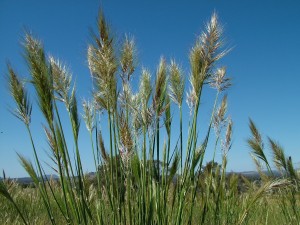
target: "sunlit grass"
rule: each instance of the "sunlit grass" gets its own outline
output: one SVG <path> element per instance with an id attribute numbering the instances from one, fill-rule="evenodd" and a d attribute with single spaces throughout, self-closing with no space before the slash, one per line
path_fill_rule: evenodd
<path id="1" fill-rule="evenodd" d="M 236 175 L 228 176 L 226 170 L 228 153 L 231 148 L 233 122 L 227 114 L 228 101 L 225 91 L 231 86 L 230 79 L 226 75 L 226 68 L 218 62 L 228 51 L 223 44 L 223 31 L 215 12 L 190 51 L 190 74 L 184 74 L 182 68 L 173 60 L 169 63 L 164 57 L 160 59 L 153 82 L 149 71 L 145 67 L 141 73 L 139 89 L 135 94 L 132 87 L 132 74 L 138 75 L 136 49 L 133 38 L 126 37 L 123 44 L 118 46 L 102 13 L 98 17 L 98 30 L 93 35 L 93 43 L 88 46 L 87 59 L 93 82 L 91 100 L 83 102 L 83 120 L 90 135 L 89 139 L 96 173 L 93 179 L 83 172 L 79 142 L 84 141 L 79 139 L 80 116 L 76 94 L 76 87 L 68 70 L 60 61 L 51 56 L 47 57 L 42 43 L 27 32 L 24 39 L 24 52 L 35 91 L 37 104 L 32 104 L 24 83 L 15 72 L 12 66 L 8 64 L 8 76 L 10 91 L 16 103 L 14 114 L 25 124 L 34 154 L 34 162 L 30 162 L 26 157 L 19 155 L 20 162 L 33 180 L 33 186 L 25 188 L 6 179 L 0 182 L 0 224 L 177 224 L 294 224 L 299 222 L 299 200 L 298 191 L 299 177 L 293 166 L 292 159 L 285 157 L 283 148 L 272 139 L 268 138 L 274 157 L 274 163 L 282 173 L 282 178 L 275 178 L 265 154 L 263 139 L 254 123 L 250 119 L 250 128 L 252 135 L 248 141 L 253 153 L 253 158 L 261 177 L 260 182 L 256 183 Z M 39 156 L 30 127 L 32 106 L 35 110 L 39 109 L 44 118 L 44 124 L 41 128 L 45 133 L 50 149 L 49 159 L 54 174 L 58 174 L 59 180 L 50 180 L 45 176 L 44 163 Z M 203 91 L 210 87 L 215 89 L 215 97 L 207 127 L 198 125 Z M 64 126 L 67 122 L 72 126 L 74 152 L 66 143 Z M 61 102 L 65 107 L 70 121 L 61 121 Z M 204 157 L 207 151 L 214 152 L 210 163 L 204 164 Z M 222 160 L 219 164 L 215 161 L 216 152 L 221 152 Z M 182 110 L 184 100 L 188 103 L 189 113 Z M 108 121 L 99 121 L 99 116 L 104 114 Z M 107 130 L 101 130 L 100 123 L 106 123 Z M 200 131 L 206 135 L 202 141 L 198 135 Z M 179 121 L 174 121 L 173 116 L 177 112 L 179 116 Z M 213 142 L 213 149 L 208 149 L 208 142 Z M 183 130 L 183 122 L 188 123 L 187 130 Z M 268 176 L 262 171 L 265 167 L 269 170 Z M 179 128 L 179 136 L 174 135 L 174 130 Z M 178 140 L 175 146 L 171 145 L 172 140 Z M 187 138 L 183 141 L 183 133 L 187 134 Z M 107 133 L 107 140 L 101 135 Z M 187 81 L 190 86 L 185 90 Z"/>

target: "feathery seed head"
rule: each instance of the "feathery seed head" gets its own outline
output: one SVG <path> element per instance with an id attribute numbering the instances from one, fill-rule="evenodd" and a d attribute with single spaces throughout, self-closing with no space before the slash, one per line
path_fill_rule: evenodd
<path id="1" fill-rule="evenodd" d="M 232 79 L 225 77 L 226 73 L 226 68 L 224 67 L 222 67 L 217 69 L 211 78 L 210 82 L 211 87 L 216 88 L 219 92 L 223 91 L 231 86 L 230 80 Z"/>
<path id="2" fill-rule="evenodd" d="M 169 68 L 169 74 L 170 74 L 169 78 L 170 82 L 169 89 L 169 95 L 173 102 L 179 106 L 180 107 L 181 107 L 183 98 L 184 87 L 185 83 L 182 73 L 182 70 L 174 60 L 172 60 L 170 65 Z"/>
<path id="3" fill-rule="evenodd" d="M 121 107 L 125 107 L 126 105 L 126 104 L 130 106 L 132 106 L 132 96 L 133 96 L 130 85 L 128 82 L 126 82 L 122 84 L 123 89 L 123 93 L 120 93 L 118 98 L 121 105 Z"/>
<path id="4" fill-rule="evenodd" d="M 45 117 L 48 123 L 52 123 L 53 119 L 53 79 L 49 69 L 49 65 L 47 63 L 43 47 L 39 40 L 33 38 L 30 34 L 26 33 L 24 46 L 25 48 L 25 55 L 30 71 L 32 77 L 32 81 L 36 91 L 38 99 L 39 106 Z"/>
<path id="5" fill-rule="evenodd" d="M 102 46 L 106 45 L 111 42 L 110 32 L 110 28 L 107 23 L 103 12 L 101 10 L 98 15 L 97 25 L 100 38 L 99 41 L 99 47 L 104 47 Z"/>
<path id="6" fill-rule="evenodd" d="M 57 60 L 52 56 L 50 56 L 49 59 L 52 74 L 53 82 L 53 86 L 54 90 L 58 96 L 57 97 L 59 101 L 65 102 L 68 106 L 69 102 L 69 92 L 71 88 L 71 84 L 72 76 L 67 67 L 64 65 L 58 60 Z"/>
<path id="7" fill-rule="evenodd" d="M 249 146 L 252 150 L 254 155 L 260 159 L 265 162 L 268 167 L 269 170 L 270 168 L 270 167 L 267 159 L 264 153 L 264 145 L 262 140 L 261 135 L 256 127 L 254 123 L 250 118 L 249 121 L 249 125 L 252 135 L 252 137 L 247 140 Z"/>
<path id="8" fill-rule="evenodd" d="M 189 58 L 190 58 L 191 71 L 190 80 L 191 85 L 195 92 L 195 95 L 198 96 L 200 95 L 203 85 L 207 83 L 207 81 L 212 75 L 211 71 L 214 67 L 216 62 L 225 55 L 229 51 L 221 51 L 220 49 L 222 46 L 222 39 L 223 29 L 219 24 L 218 19 L 216 13 L 214 13 L 209 21 L 206 26 L 206 30 L 202 33 L 196 42 L 195 46 L 191 49 Z"/>
<path id="9" fill-rule="evenodd" d="M 110 34 L 109 27 L 104 18 L 103 13 L 100 12 L 98 19 L 98 25 L 99 37 L 95 35 L 93 37 L 95 42 L 93 45 L 89 45 L 87 53 L 88 61 L 89 68 L 95 85 L 96 90 L 96 94 L 94 94 L 95 99 L 101 107 L 107 110 L 113 110 L 116 104 L 117 98 L 117 87 L 116 72 L 118 68 L 113 45 L 113 39 Z"/>
<path id="10" fill-rule="evenodd" d="M 155 86 L 155 93 L 153 101 L 156 112 L 161 114 L 161 110 L 162 110 L 164 104 L 166 91 L 167 81 L 167 69 L 166 62 L 164 58 L 161 58 L 159 65 L 157 69 L 156 81 Z"/>
<path id="11" fill-rule="evenodd" d="M 192 115 L 192 112 L 194 108 L 195 107 L 198 100 L 197 96 L 193 88 L 192 89 L 191 88 L 187 94 L 186 102 L 190 110 L 190 115 Z"/>
<path id="12" fill-rule="evenodd" d="M 151 80 L 151 76 L 150 72 L 146 69 L 142 69 L 142 74 L 140 82 L 139 93 L 141 100 L 146 107 L 147 105 L 151 95 L 152 89 Z"/>
<path id="13" fill-rule="evenodd" d="M 228 119 L 227 127 L 225 135 L 225 140 L 226 141 L 222 142 L 222 149 L 224 156 L 226 156 L 230 149 L 232 144 L 232 128 L 233 124 L 231 118 Z"/>
<path id="14" fill-rule="evenodd" d="M 287 170 L 286 158 L 282 146 L 280 146 L 280 144 L 275 142 L 275 141 L 268 137 L 270 145 L 273 152 L 273 160 L 277 168 L 280 170 L 283 168 L 283 169 Z"/>
<path id="15" fill-rule="evenodd" d="M 52 151 L 52 153 L 56 159 L 58 157 L 57 152 L 56 142 L 54 138 L 53 133 L 45 126 L 43 126 L 44 131 L 46 135 L 48 144 L 50 148 Z"/>
<path id="16" fill-rule="evenodd" d="M 199 40 L 200 44 L 202 47 L 202 51 L 204 55 L 208 67 L 211 67 L 212 64 L 217 61 L 225 55 L 226 55 L 228 51 L 227 50 L 223 51 L 220 51 L 220 49 L 223 45 L 222 34 L 223 36 L 223 28 L 219 23 L 217 14 L 214 12 L 210 20 L 206 25 L 206 31 L 205 31 L 200 35 Z"/>
<path id="17" fill-rule="evenodd" d="M 123 146 L 123 152 L 131 152 L 133 147 L 133 139 L 131 133 L 131 131 L 129 125 L 126 120 L 123 114 L 124 113 L 121 113 L 119 121 L 120 121 L 120 145 Z"/>
<path id="18" fill-rule="evenodd" d="M 256 126 L 252 120 L 250 118 L 249 121 L 249 126 L 253 137 L 255 142 L 257 142 L 263 149 L 263 144 L 262 140 L 261 135 L 256 127 Z"/>
<path id="19" fill-rule="evenodd" d="M 13 114 L 27 125 L 29 125 L 31 121 L 32 104 L 30 103 L 27 91 L 26 90 L 23 83 L 20 81 L 17 75 L 13 69 L 10 65 L 11 64 L 7 64 L 8 70 L 9 82 L 9 86 L 10 92 L 13 98 L 16 103 L 17 107 L 14 111 L 12 111 Z"/>
<path id="20" fill-rule="evenodd" d="M 221 101 L 221 105 L 218 111 L 218 117 L 220 121 L 224 121 L 225 119 L 225 114 L 227 110 L 227 96 L 226 94 L 223 98 L 222 103 Z"/>
<path id="21" fill-rule="evenodd" d="M 43 45 L 41 41 L 35 38 L 28 32 L 25 33 L 24 43 L 23 43 L 26 50 L 32 54 L 32 56 L 38 55 L 42 57 L 43 57 L 44 53 L 43 49 Z"/>
<path id="22" fill-rule="evenodd" d="M 83 118 L 86 124 L 87 130 L 90 132 L 92 132 L 95 127 L 94 124 L 95 117 L 94 106 L 91 102 L 84 100 L 83 101 L 82 106 L 83 104 L 83 109 L 84 113 L 83 114 Z"/>
<path id="23" fill-rule="evenodd" d="M 95 105 L 95 109 L 98 111 L 102 112 L 104 109 L 107 110 L 108 110 L 108 103 L 103 92 L 93 92 L 93 100 Z"/>
<path id="24" fill-rule="evenodd" d="M 134 154 L 134 152 L 132 151 L 128 151 L 128 150 L 125 146 L 121 145 L 120 144 L 119 150 L 120 156 L 124 166 L 126 167 L 124 168 L 128 168 L 130 160 Z M 125 171 L 127 171 L 126 169 Z"/>
<path id="25" fill-rule="evenodd" d="M 96 67 L 97 63 L 96 65 L 97 55 L 97 50 L 93 45 L 89 45 L 87 51 L 88 66 L 91 74 L 92 76 L 97 75 Z"/>
<path id="26" fill-rule="evenodd" d="M 122 73 L 121 75 L 123 82 L 129 81 L 131 76 L 135 70 L 136 62 L 136 50 L 135 43 L 133 38 L 130 39 L 126 36 L 125 40 L 122 47 L 121 54 L 121 59 L 120 61 Z"/>
<path id="27" fill-rule="evenodd" d="M 226 120 L 225 115 L 227 111 L 227 95 L 225 95 L 222 100 L 221 105 L 216 111 L 214 114 L 213 119 L 213 124 L 217 137 L 220 134 L 222 129 L 225 124 Z"/>
<path id="28" fill-rule="evenodd" d="M 189 58 L 190 58 L 191 71 L 190 80 L 189 78 L 192 88 L 194 89 L 196 96 L 198 96 L 200 92 L 206 78 L 206 68 L 207 66 L 203 54 L 202 50 L 203 52 L 202 46 L 198 43 L 196 43 L 194 47 L 191 49 Z"/>
<path id="29" fill-rule="evenodd" d="M 98 144 L 100 149 L 101 155 L 102 157 L 105 162 L 108 162 L 109 158 L 109 156 L 108 156 L 105 148 L 104 141 L 102 136 L 102 132 L 100 131 L 99 131 L 98 136 Z"/>
<path id="30" fill-rule="evenodd" d="M 114 76 L 117 69 L 117 65 L 112 46 L 105 46 L 101 49 L 96 47 L 92 45 L 89 45 L 88 48 L 87 55 L 89 68 L 92 76 L 96 81 L 100 82 L 109 82 L 112 76 L 113 77 Z M 100 83 L 100 86 L 104 84 Z"/>

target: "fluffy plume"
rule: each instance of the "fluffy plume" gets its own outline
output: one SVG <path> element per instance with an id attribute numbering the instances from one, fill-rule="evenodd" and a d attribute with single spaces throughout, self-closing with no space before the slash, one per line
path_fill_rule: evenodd
<path id="1" fill-rule="evenodd" d="M 169 80 L 170 83 L 169 88 L 169 95 L 173 102 L 177 104 L 180 108 L 181 107 L 183 98 L 184 88 L 185 82 L 182 73 L 182 69 L 178 66 L 174 60 L 172 60 L 170 65 L 169 68 L 169 75 L 170 73 Z"/>
<path id="2" fill-rule="evenodd" d="M 125 40 L 122 47 L 121 53 L 121 57 L 120 61 L 121 67 L 122 72 L 121 77 L 124 83 L 129 81 L 131 76 L 135 70 L 136 62 L 136 49 L 134 40 L 132 37 L 131 39 L 126 36 Z"/>
<path id="3" fill-rule="evenodd" d="M 94 110 L 94 106 L 91 102 L 87 101 L 84 100 L 82 104 L 83 105 L 83 109 L 84 113 L 83 114 L 83 118 L 86 124 L 87 130 L 91 133 L 95 126 L 94 125 L 95 115 Z"/>
<path id="4" fill-rule="evenodd" d="M 231 147 L 232 143 L 232 129 L 233 123 L 231 119 L 232 118 L 229 118 L 226 131 L 225 135 L 225 139 L 223 143 L 222 141 L 222 150 L 224 155 L 226 156 Z"/>
<path id="5" fill-rule="evenodd" d="M 213 75 L 211 79 L 210 84 L 213 88 L 216 88 L 219 92 L 223 91 L 231 86 L 230 79 L 230 78 L 225 77 L 226 73 L 226 68 L 224 67 L 220 68 L 218 68 Z"/>
<path id="6" fill-rule="evenodd" d="M 151 78 L 151 74 L 150 73 L 147 69 L 143 69 L 142 71 L 142 75 L 141 77 L 139 90 L 141 91 L 139 93 L 141 100 L 146 107 L 147 105 L 149 100 L 152 92 Z"/>
<path id="7" fill-rule="evenodd" d="M 225 95 L 221 103 L 221 105 L 216 111 L 213 117 L 213 125 L 217 136 L 221 133 L 221 129 L 222 129 L 226 121 L 225 115 L 227 110 L 227 95 Z"/>
<path id="8" fill-rule="evenodd" d="M 287 170 L 286 158 L 284 152 L 283 148 L 280 145 L 270 138 L 269 137 L 269 142 L 272 150 L 273 152 L 273 160 L 277 168 L 280 170 L 283 168 L 285 170 Z"/>
<path id="9" fill-rule="evenodd" d="M 252 134 L 252 138 L 249 138 L 247 141 L 249 146 L 252 150 L 253 154 L 260 159 L 266 164 L 269 171 L 270 173 L 271 171 L 271 169 L 267 159 L 264 153 L 264 144 L 263 144 L 261 136 L 253 121 L 250 118 L 249 122 L 249 126 Z"/>
<path id="10" fill-rule="evenodd" d="M 106 22 L 102 13 L 99 14 L 98 21 L 98 25 L 99 37 L 94 35 L 95 45 L 89 45 L 87 55 L 89 68 L 93 78 L 96 90 L 94 94 L 95 101 L 104 109 L 109 110 L 113 109 L 115 107 L 115 103 L 117 99 L 117 83 L 116 79 L 117 63 L 113 46 L 113 40 L 110 34 L 109 27 Z"/>
<path id="11" fill-rule="evenodd" d="M 106 151 L 103 138 L 102 136 L 102 132 L 100 131 L 99 130 L 98 137 L 98 144 L 100 149 L 101 155 L 102 157 L 105 162 L 108 162 L 109 158 Z"/>
<path id="12" fill-rule="evenodd" d="M 71 88 L 71 84 L 72 76 L 67 67 L 60 61 L 56 59 L 52 56 L 49 57 L 50 66 L 52 74 L 53 82 L 53 87 L 58 99 L 59 100 L 66 103 L 66 105 L 69 105 L 70 101 L 69 94 L 69 92 Z"/>
<path id="13" fill-rule="evenodd" d="M 155 91 L 154 95 L 153 104 L 157 114 L 159 115 L 162 113 L 163 105 L 164 105 L 167 83 L 167 69 L 166 62 L 164 58 L 161 58 L 159 65 L 157 69 L 156 81 L 155 84 Z"/>
<path id="14" fill-rule="evenodd" d="M 29 125 L 31 120 L 32 105 L 29 100 L 28 94 L 25 88 L 24 89 L 24 84 L 20 81 L 17 75 L 9 64 L 6 66 L 8 67 L 9 85 L 10 92 L 17 106 L 17 108 L 13 111 L 12 112 L 13 114 L 27 125 Z"/>
<path id="15" fill-rule="evenodd" d="M 133 147 L 133 139 L 131 133 L 131 131 L 129 125 L 126 120 L 123 114 L 124 113 L 121 113 L 119 121 L 120 121 L 120 143 L 122 147 L 123 145 L 123 152 L 131 152 L 131 151 Z"/>
<path id="16" fill-rule="evenodd" d="M 25 44 L 24 42 L 25 50 L 25 55 L 30 71 L 32 77 L 32 81 L 36 91 L 38 99 L 39 106 L 49 124 L 53 122 L 53 86 L 51 74 L 49 74 L 49 67 L 47 63 L 43 47 L 40 41 L 36 39 L 34 39 L 28 32 L 25 36 Z"/>
<path id="17" fill-rule="evenodd" d="M 187 94 L 187 96 L 186 101 L 188 106 L 190 110 L 190 115 L 191 115 L 194 108 L 196 106 L 197 100 L 198 99 L 193 88 L 192 89 L 191 88 Z"/>
<path id="18" fill-rule="evenodd" d="M 191 49 L 189 59 L 190 57 L 191 72 L 190 79 L 189 79 L 192 87 L 191 91 L 194 92 L 189 96 L 197 96 L 195 105 L 198 105 L 203 86 L 208 80 L 212 75 L 212 71 L 211 71 L 214 66 L 215 62 L 224 56 L 228 51 L 224 51 L 220 50 L 223 44 L 222 38 L 223 28 L 219 25 L 218 20 L 216 13 L 214 13 L 211 18 L 211 20 L 207 23 L 205 31 L 201 34 L 193 48 Z"/>

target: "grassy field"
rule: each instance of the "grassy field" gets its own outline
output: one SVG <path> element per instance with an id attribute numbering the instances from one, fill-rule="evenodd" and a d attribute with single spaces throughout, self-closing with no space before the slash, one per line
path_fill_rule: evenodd
<path id="1" fill-rule="evenodd" d="M 240 192 L 238 186 L 238 176 L 232 176 L 228 181 L 228 186 L 223 192 L 225 196 L 220 197 L 220 190 L 215 190 L 218 185 L 214 183 L 219 181 L 213 179 L 211 192 L 209 194 L 199 189 L 197 193 L 193 206 L 191 203 L 193 198 L 191 193 L 185 195 L 185 202 L 183 214 L 181 216 L 183 225 L 189 223 L 189 214 L 194 210 L 190 224 L 299 224 L 299 195 L 292 190 L 286 188 L 278 187 L 278 182 L 273 183 L 271 186 L 265 186 L 264 190 L 252 184 L 245 193 Z M 39 195 L 37 188 L 31 187 L 23 187 L 14 182 L 8 180 L 6 184 L 10 193 L 17 204 L 23 216 L 25 217 L 28 224 L 51 224 L 42 199 Z M 97 223 L 109 224 L 113 223 L 114 211 L 111 210 L 108 199 L 103 199 L 101 204 L 97 195 L 97 189 L 93 184 L 89 184 L 86 192 L 87 196 L 87 203 L 92 215 L 95 215 L 94 221 L 88 221 L 89 224 Z M 25 224 L 15 206 L 1 196 L 0 199 L 0 220 L 1 224 Z M 165 224 L 176 224 L 176 216 L 171 214 L 178 206 L 179 202 L 173 202 L 177 192 L 174 184 L 172 184 L 167 195 L 166 206 L 166 214 Z M 123 216 L 122 224 L 140 224 L 138 209 L 140 206 L 137 204 L 140 197 L 137 195 L 131 197 L 132 221 L 130 221 L 129 217 Z M 66 221 L 56 201 L 52 199 L 50 202 L 52 210 L 52 214 L 55 218 L 56 224 L 65 224 Z M 63 195 L 61 191 L 61 186 L 55 181 L 50 181 L 53 189 L 53 193 L 58 200 L 63 204 Z M 129 206 L 124 206 L 125 214 L 129 214 Z M 152 220 L 159 220 L 153 211 Z M 129 201 L 127 194 L 124 201 Z M 136 195 L 140 191 L 136 190 Z M 105 215 L 101 220 L 101 215 Z M 156 224 L 156 222 L 151 223 Z"/>
<path id="2" fill-rule="evenodd" d="M 45 133 L 50 148 L 49 161 L 59 179 L 53 180 L 45 178 L 44 166 L 35 145 L 30 126 L 32 105 L 24 82 L 18 76 L 12 66 L 8 64 L 8 76 L 10 91 L 17 105 L 14 114 L 26 125 L 35 161 L 31 162 L 19 154 L 20 162 L 33 180 L 33 186 L 23 187 L 12 181 L 5 179 L 0 182 L 0 224 L 7 224 L 176 224 L 299 224 L 299 175 L 293 166 L 292 157 L 286 157 L 282 148 L 277 142 L 271 139 L 267 140 L 273 155 L 273 162 L 269 162 L 265 156 L 264 141 L 252 120 L 249 121 L 250 137 L 247 142 L 252 150 L 252 157 L 260 175 L 260 182 L 253 182 L 236 175 L 228 176 L 226 172 L 227 158 L 231 145 L 233 122 L 227 114 L 227 95 L 223 92 L 231 86 L 230 79 L 226 75 L 226 68 L 219 65 L 218 61 L 228 53 L 222 42 L 222 28 L 218 22 L 217 14 L 213 14 L 210 20 L 190 51 L 190 76 L 186 78 L 181 67 L 173 60 L 169 63 L 161 57 L 153 84 L 149 71 L 144 68 L 141 74 L 138 93 L 133 93 L 131 85 L 131 77 L 136 68 L 136 48 L 133 39 L 126 38 L 121 46 L 117 46 L 103 15 L 100 13 L 98 19 L 98 31 L 93 34 L 94 43 L 88 46 L 87 58 L 89 67 L 93 80 L 93 95 L 91 100 L 83 102 L 83 119 L 90 136 L 91 150 L 93 154 L 96 174 L 92 179 L 83 172 L 79 143 L 79 134 L 80 121 L 75 86 L 70 73 L 62 63 L 52 57 L 48 57 L 41 42 L 26 32 L 24 39 L 24 54 L 30 71 L 30 85 L 34 86 L 38 108 L 45 119 L 41 128 Z M 198 119 L 203 88 L 215 88 L 215 98 L 208 126 L 200 129 L 206 134 L 203 140 L 199 140 Z M 70 151 L 71 147 L 66 144 L 64 125 L 67 122 L 72 126 L 74 152 Z M 188 117 L 182 109 L 184 101 L 187 101 L 190 111 L 187 131 L 183 129 L 183 116 Z M 70 121 L 61 121 L 60 110 L 63 103 L 69 116 Z M 209 163 L 204 164 L 204 157 L 207 151 L 214 152 L 213 157 Z M 282 174 L 280 178 L 274 176 L 274 171 L 270 168 L 273 163 Z M 222 161 L 216 164 L 215 157 L 217 152 L 222 154 Z M 107 131 L 100 130 L 99 123 L 107 123 Z M 178 113 L 179 121 L 173 121 L 172 113 Z M 187 97 L 184 96 L 187 79 L 189 84 Z M 99 121 L 98 114 L 105 115 L 106 121 Z M 108 133 L 109 138 L 104 140 L 102 132 Z M 179 129 L 179 136 L 173 134 L 174 129 Z M 178 140 L 175 146 L 171 145 L 172 140 Z M 183 133 L 188 134 L 188 138 L 183 140 Z M 214 143 L 212 149 L 208 147 L 208 143 Z"/>

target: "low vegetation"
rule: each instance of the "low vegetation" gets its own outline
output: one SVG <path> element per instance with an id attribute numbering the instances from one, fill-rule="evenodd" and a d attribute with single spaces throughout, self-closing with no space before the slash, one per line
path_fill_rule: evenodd
<path id="1" fill-rule="evenodd" d="M 219 60 L 229 52 L 223 45 L 222 28 L 218 21 L 217 14 L 213 15 L 189 52 L 190 70 L 189 75 L 183 74 L 183 69 L 172 59 L 169 64 L 165 58 L 161 58 L 153 81 L 149 70 L 144 68 L 140 73 L 139 90 L 135 93 L 132 81 L 132 75 L 137 76 L 136 47 L 133 39 L 126 37 L 122 45 L 118 46 L 102 13 L 98 17 L 98 31 L 93 34 L 93 43 L 88 46 L 87 59 L 93 82 L 91 101 L 83 101 L 83 119 L 90 136 L 91 150 L 96 173 L 94 177 L 84 175 L 79 146 L 79 141 L 80 122 L 76 89 L 69 71 L 60 61 L 51 56 L 47 57 L 41 42 L 26 32 L 24 39 L 24 53 L 30 73 L 30 83 L 35 90 L 38 108 L 44 119 L 42 128 L 47 138 L 50 152 L 48 165 L 53 169 L 53 173 L 58 175 L 58 180 L 45 177 L 44 164 L 40 157 L 31 129 L 31 121 L 32 103 L 24 82 L 16 73 L 12 66 L 8 63 L 8 72 L 10 92 L 16 104 L 14 115 L 24 123 L 33 148 L 34 163 L 19 155 L 19 160 L 32 179 L 33 185 L 24 188 L 15 182 L 7 179 L 0 180 L 0 224 L 176 224 L 299 224 L 299 175 L 293 166 L 292 159 L 286 157 L 282 148 L 275 140 L 268 139 L 273 155 L 274 164 L 283 175 L 279 178 L 274 176 L 270 162 L 266 159 L 263 139 L 254 123 L 250 120 L 251 136 L 248 141 L 260 178 L 259 182 L 253 182 L 244 177 L 233 174 L 229 176 L 226 171 L 228 153 L 231 149 L 232 121 L 227 115 L 227 96 L 224 92 L 231 86 L 230 79 L 226 75 L 226 68 L 221 66 Z M 203 90 L 209 86 L 215 89 L 215 98 L 207 128 L 202 124 L 200 129 L 198 120 Z M 68 147 L 64 127 L 67 121 L 62 121 L 62 106 L 65 106 L 73 133 L 73 145 Z M 205 165 L 204 160 L 207 151 L 213 151 L 211 162 Z M 183 104 L 186 99 L 189 109 L 188 115 L 184 115 Z M 215 157 L 217 152 L 222 154 L 222 161 L 217 163 Z M 189 83 L 188 92 L 185 99 L 186 83 Z M 183 130 L 183 122 L 188 123 L 187 130 Z M 175 121 L 173 118 L 176 113 L 179 119 Z M 203 141 L 199 136 L 199 132 L 204 135 Z M 208 142 L 212 143 L 212 149 L 208 148 Z M 188 134 L 185 141 L 183 134 Z"/>

